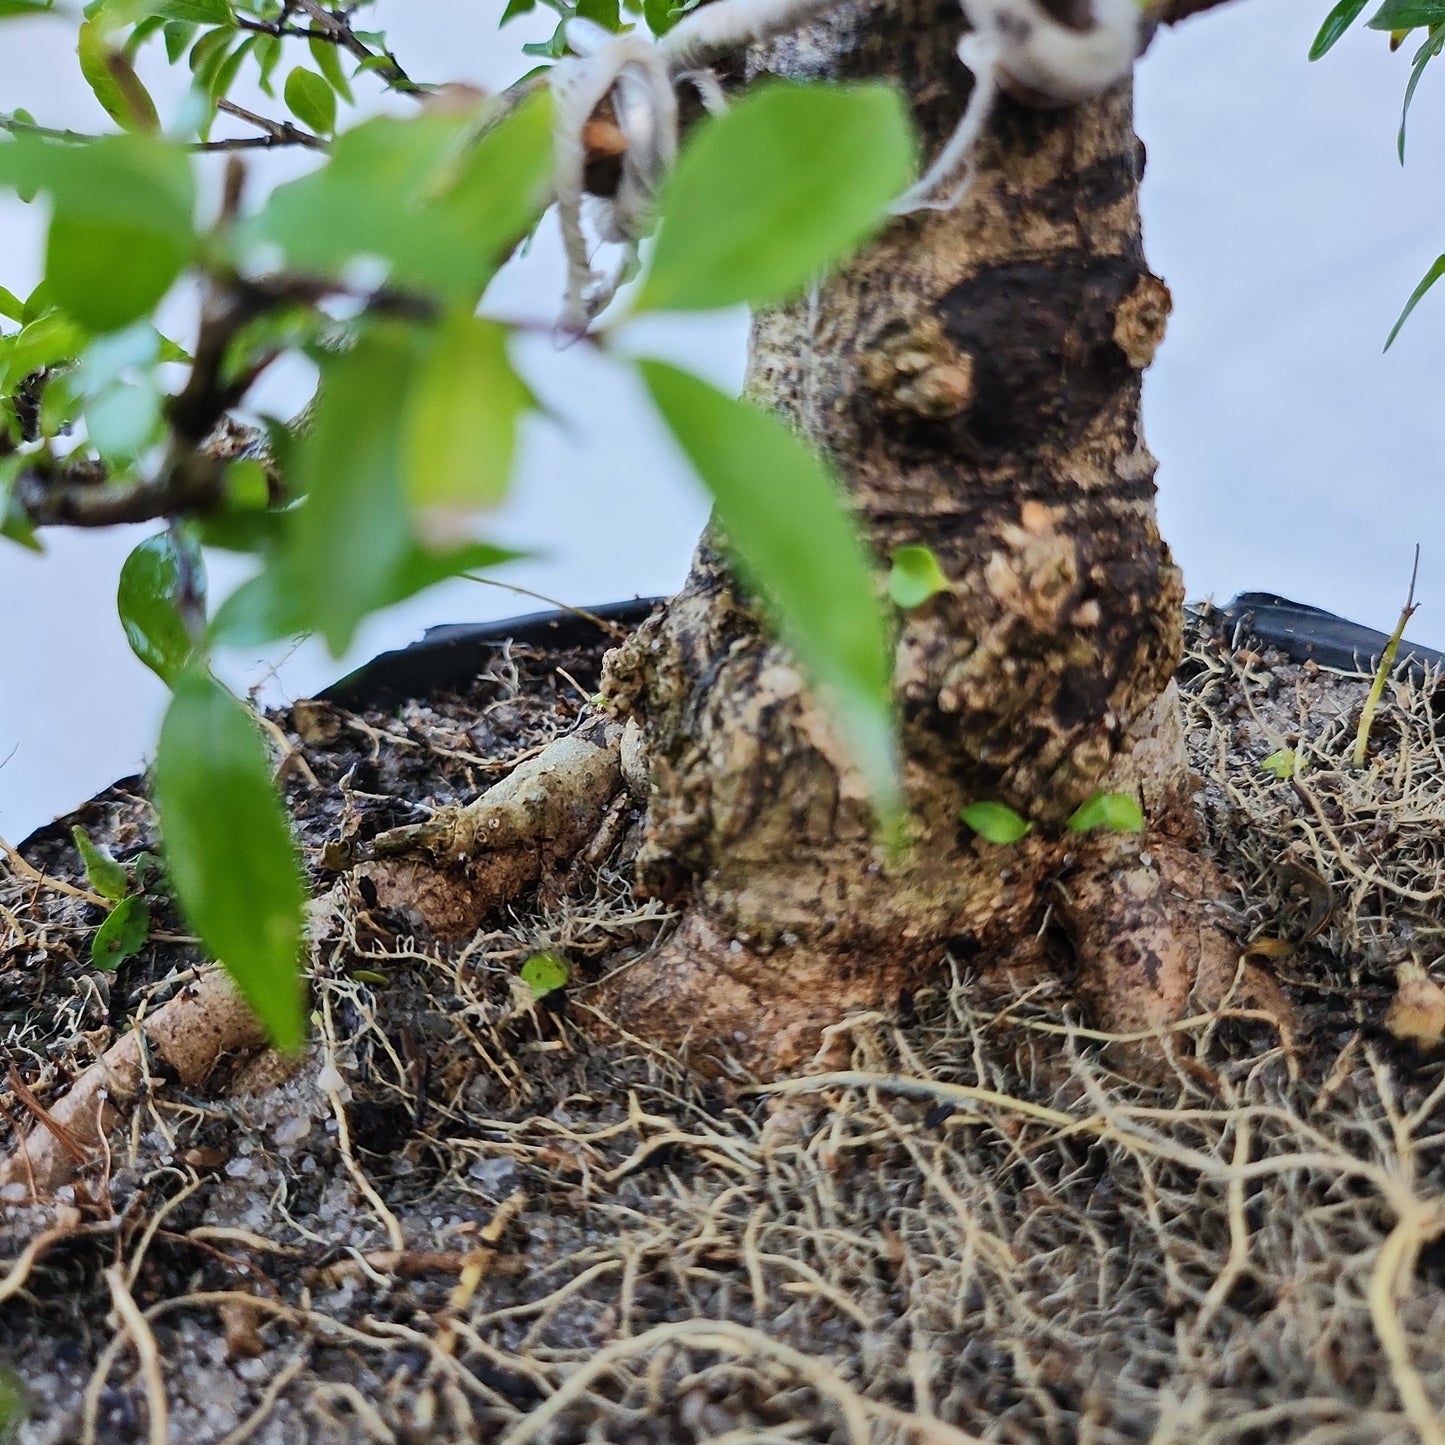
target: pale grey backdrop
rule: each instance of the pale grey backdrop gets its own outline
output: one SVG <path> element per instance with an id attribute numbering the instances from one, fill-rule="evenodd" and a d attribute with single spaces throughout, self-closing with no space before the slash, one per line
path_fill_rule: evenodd
<path id="1" fill-rule="evenodd" d="M 1388 357 L 1380 345 L 1405 296 L 1445 242 L 1445 194 L 1437 168 L 1445 126 L 1445 61 L 1437 85 L 1427 73 L 1412 114 L 1412 162 L 1401 170 L 1392 151 L 1407 58 L 1388 55 L 1382 36 L 1353 35 L 1319 65 L 1304 57 L 1327 0 L 1243 0 L 1161 36 L 1138 71 L 1138 126 L 1150 153 L 1143 198 L 1150 260 L 1175 294 L 1170 334 L 1146 385 L 1149 442 L 1160 458 L 1161 519 L 1195 597 L 1265 587 L 1388 628 L 1403 598 L 1413 542 L 1423 543 L 1416 638 L 1445 646 L 1445 545 L 1439 526 L 1445 295 L 1425 304 Z M 111 604 L 118 564 L 143 531 L 50 537 L 47 558 L 0 548 L 0 830 L 12 840 L 141 764 L 165 701 L 159 683 L 129 655 Z M 696 486 L 628 383 L 581 348 L 560 352 L 538 338 L 519 357 L 531 381 L 567 424 L 530 427 L 514 500 L 497 520 L 497 536 L 547 553 L 498 575 L 539 592 L 582 604 L 670 590 L 680 582 L 704 511 Z M 415 76 L 501 86 L 517 74 L 518 27 L 498 35 L 494 0 L 383 0 L 377 15 Z M 350 657 L 338 663 L 310 644 L 283 658 L 230 655 L 227 678 L 275 697 L 304 695 L 376 651 L 405 643 L 431 622 L 504 617 L 539 605 L 495 589 L 458 581 L 367 625 Z M 94 129 L 104 121 L 79 79 L 64 22 L 8 22 L 0 27 L 0 109 L 27 106 L 46 122 Z M 724 385 L 741 380 L 746 321 L 736 314 L 694 320 L 652 340 Z M 549 221 L 543 243 L 500 284 L 495 303 L 509 314 L 553 315 L 562 273 Z M 0 200 L 0 282 L 22 292 L 37 276 L 42 216 Z M 268 157 L 267 177 L 294 172 L 305 158 Z M 176 96 L 162 65 L 145 72 L 161 97 Z M 219 595 L 243 574 L 232 564 L 212 574 Z M 186 328 L 185 298 L 177 298 L 173 325 Z"/>

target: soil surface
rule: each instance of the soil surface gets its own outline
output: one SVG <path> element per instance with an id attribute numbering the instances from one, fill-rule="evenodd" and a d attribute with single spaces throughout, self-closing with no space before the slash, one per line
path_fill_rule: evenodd
<path id="1" fill-rule="evenodd" d="M 1361 769 L 1348 760 L 1369 681 L 1262 653 L 1196 615 L 1180 680 L 1209 843 L 1232 885 L 1223 907 L 1242 942 L 1284 982 L 1298 1011 L 1292 1031 L 1232 1008 L 1182 1022 L 1177 1067 L 1162 1085 L 1121 1079 L 1060 981 L 1000 1005 L 975 997 L 964 957 L 942 961 L 937 986 L 842 1024 L 850 1068 L 768 1087 L 695 1079 L 642 1038 L 604 1039 L 587 998 L 594 979 L 652 948 L 672 921 L 656 902 L 635 897 L 625 866 L 633 818 L 619 812 L 589 864 L 561 870 L 463 944 L 438 945 L 402 910 L 385 913 L 356 878 L 319 868 L 325 844 L 364 839 L 473 796 L 584 714 L 610 635 L 558 649 L 500 642 L 465 686 L 377 709 L 308 702 L 272 716 L 289 749 L 279 766 L 315 883 L 314 1042 L 299 1060 L 234 1059 L 198 1093 L 156 1074 L 105 1155 L 49 1200 L 13 1183 L 0 1193 L 0 1415 L 20 1442 L 604 1442 L 1190 1442 L 1445 1443 L 1445 1071 L 1439 1056 L 1445 997 L 1428 978 L 1445 952 L 1445 697 L 1432 674 L 1387 685 Z M 7 1051 L 0 1146 L 203 962 L 162 893 L 153 893 L 151 941 L 113 974 L 92 967 L 89 944 L 105 913 L 91 900 L 69 829 L 76 823 L 127 864 L 157 843 L 142 779 L 121 782 L 0 861 L 0 1015 Z M 540 952 L 568 961 L 569 986 L 538 1001 L 519 969 Z"/>

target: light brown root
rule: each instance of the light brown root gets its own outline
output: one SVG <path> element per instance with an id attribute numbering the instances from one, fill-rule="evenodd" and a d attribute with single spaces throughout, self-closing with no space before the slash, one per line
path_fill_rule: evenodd
<path id="1" fill-rule="evenodd" d="M 1213 863 L 1175 836 L 1150 832 L 1143 847 L 1131 840 L 1106 841 L 1079 874 L 1069 879 L 1060 909 L 1080 963 L 1075 992 L 1100 1028 L 1115 1033 L 1163 1032 L 1189 1012 L 1190 998 L 1205 1011 L 1237 1003 L 1274 1021 L 1285 1039 L 1292 1035 L 1293 1009 L 1277 983 L 1257 965 L 1241 959 L 1240 945 L 1224 930 L 1218 902 L 1226 888 Z"/>
<path id="2" fill-rule="evenodd" d="M 622 726 L 602 718 L 554 741 L 471 803 L 442 811 L 428 823 L 381 834 L 370 847 L 371 859 L 358 870 L 375 887 L 379 907 L 416 914 L 435 937 L 457 937 L 474 930 L 487 915 L 539 880 L 547 869 L 564 865 L 595 836 L 623 782 L 619 763 Z"/>
<path id="3" fill-rule="evenodd" d="M 17 1183 L 28 1185 L 35 1196 L 49 1195 L 104 1158 L 106 1136 L 125 1116 L 148 1075 L 147 1050 L 190 1088 L 202 1083 L 224 1057 L 259 1047 L 265 1038 L 260 1024 L 220 969 L 206 972 L 120 1040 L 82 1074 L 8 1157 L 0 1161 L 0 1186 Z"/>

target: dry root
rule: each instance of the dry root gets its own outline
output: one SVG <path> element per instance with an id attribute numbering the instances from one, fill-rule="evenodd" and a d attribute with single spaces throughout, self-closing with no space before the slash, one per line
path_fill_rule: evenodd
<path id="1" fill-rule="evenodd" d="M 220 970 L 208 971 L 116 1043 L 77 1079 L 65 1096 L 49 1111 L 32 1104 L 39 1122 L 0 1165 L 0 1185 L 25 1183 L 36 1196 L 50 1194 L 106 1158 L 105 1142 L 110 1131 L 126 1117 L 130 1106 L 158 1064 L 172 1071 L 186 1087 L 203 1083 L 224 1057 L 259 1047 L 265 1040 L 260 1024 Z"/>
<path id="2" fill-rule="evenodd" d="M 548 869 L 563 866 L 595 836 L 622 784 L 619 758 L 622 727 L 600 718 L 576 731 L 556 739 L 469 805 L 442 811 L 426 824 L 395 830 L 377 837 L 360 872 L 375 888 L 380 907 L 417 914 L 435 937 L 458 937 L 476 929 L 485 917 L 537 882 Z"/>

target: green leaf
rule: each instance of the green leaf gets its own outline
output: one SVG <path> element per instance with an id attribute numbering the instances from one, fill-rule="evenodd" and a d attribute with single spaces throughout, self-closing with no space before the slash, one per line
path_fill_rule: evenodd
<path id="1" fill-rule="evenodd" d="M 285 82 L 283 93 L 284 102 L 296 117 L 318 134 L 329 135 L 335 128 L 337 110 L 336 95 L 321 75 L 314 71 L 299 66 L 292 69 Z"/>
<path id="2" fill-rule="evenodd" d="M 159 130 L 159 118 L 153 101 L 123 52 L 111 48 L 92 22 L 86 21 L 79 26 L 77 53 L 81 72 L 101 106 L 112 119 L 125 130 L 153 133 Z"/>
<path id="3" fill-rule="evenodd" d="M 123 899 L 129 891 L 129 880 L 125 869 L 106 852 L 97 847 L 83 827 L 76 825 L 71 828 L 72 839 L 80 857 L 88 883 L 94 892 L 113 902 Z"/>
<path id="4" fill-rule="evenodd" d="M 774 417 L 664 363 L 644 360 L 639 366 L 656 406 L 713 498 L 730 552 L 748 585 L 761 594 L 775 622 L 811 677 L 827 691 L 849 746 L 885 822 L 896 823 L 902 807 L 890 689 L 892 651 L 882 609 L 875 594 L 868 556 L 831 477 L 812 451 Z"/>
<path id="5" fill-rule="evenodd" d="M 0 391 L 11 391 L 33 373 L 74 359 L 85 343 L 85 333 L 66 316 L 52 311 L 24 325 L 21 330 L 9 338 L 3 365 L 0 369 Z"/>
<path id="6" fill-rule="evenodd" d="M 1392 328 L 1383 349 L 1388 351 L 1408 318 L 1419 302 L 1445 272 L 1445 254 L 1438 256 L 1409 298 L 1402 312 Z"/>
<path id="7" fill-rule="evenodd" d="M 1367 22 L 1368 28 L 1390 32 L 1408 31 L 1417 28 L 1431 28 L 1445 22 L 1445 0 L 1384 0 L 1383 4 Z"/>
<path id="8" fill-rule="evenodd" d="M 1275 751 L 1263 760 L 1260 765 L 1262 769 L 1271 773 L 1280 780 L 1289 780 L 1299 769 L 1299 760 L 1294 749 L 1286 747 Z"/>
<path id="9" fill-rule="evenodd" d="M 0 0 L 0 19 L 32 16 L 47 13 L 53 8 L 54 0 Z"/>
<path id="10" fill-rule="evenodd" d="M 522 965 L 520 971 L 521 980 L 530 988 L 535 999 L 540 999 L 565 987 L 570 977 L 571 969 L 567 960 L 555 952 L 546 951 L 532 954 Z"/>
<path id="11" fill-rule="evenodd" d="M 959 811 L 963 822 L 986 841 L 1003 846 L 1015 844 L 1032 831 L 1032 825 L 1007 805 L 992 801 L 981 801 L 970 804 Z"/>
<path id="12" fill-rule="evenodd" d="M 1324 21 L 1309 50 L 1309 59 L 1314 62 L 1328 52 L 1350 27 L 1364 9 L 1368 0 L 1338 0 Z"/>
<path id="13" fill-rule="evenodd" d="M 530 98 L 473 146 L 465 143 L 477 124 L 474 118 L 427 114 L 404 120 L 380 116 L 338 136 L 329 163 L 319 171 L 276 189 L 244 234 L 249 239 L 279 244 L 294 269 L 339 275 L 358 256 L 375 256 L 389 264 L 392 284 L 473 307 L 502 260 L 534 224 L 545 203 L 551 164 L 551 98 L 544 92 Z"/>
<path id="14" fill-rule="evenodd" d="M 24 304 L 15 294 L 4 287 L 0 285 L 0 316 L 16 322 L 21 322 L 24 317 Z"/>
<path id="15" fill-rule="evenodd" d="M 179 539 L 174 529 L 148 536 L 128 556 L 120 572 L 117 605 L 123 628 L 136 657 L 171 686 L 178 675 L 193 664 L 197 643 L 187 618 L 204 611 L 205 573 L 200 548 L 182 531 Z"/>
<path id="16" fill-rule="evenodd" d="M 1096 828 L 1105 828 L 1113 831 L 1135 833 L 1143 831 L 1145 825 L 1142 810 L 1136 798 L 1130 794 L 1096 792 L 1067 819 L 1065 825 L 1069 830 L 1082 832 Z"/>
<path id="17" fill-rule="evenodd" d="M 105 972 L 113 971 L 144 947 L 149 935 L 151 913 L 145 896 L 136 894 L 124 898 L 113 908 L 92 939 L 90 958 L 94 967 Z"/>
<path id="18" fill-rule="evenodd" d="M 576 13 L 578 17 L 589 20 L 614 34 L 622 29 L 622 21 L 619 0 L 577 0 Z"/>
<path id="19" fill-rule="evenodd" d="M 299 966 L 303 936 L 305 889 L 286 815 L 272 779 L 269 759 L 253 713 L 205 671 L 191 670 L 180 676 L 162 727 L 154 770 L 154 789 L 168 871 L 181 911 L 206 948 L 224 965 L 278 1047 L 292 1051 L 305 1037 L 305 1015 Z"/>
<path id="20" fill-rule="evenodd" d="M 271 83 L 271 77 L 282 56 L 283 50 L 282 43 L 278 37 L 258 34 L 253 52 L 258 62 L 258 84 L 263 93 L 274 98 L 274 89 Z"/>
<path id="21" fill-rule="evenodd" d="M 1397 152 L 1400 163 L 1404 163 L 1407 121 L 1414 94 L 1427 64 L 1445 48 L 1445 23 L 1435 28 L 1413 58 L 1411 75 L 1403 99 L 1401 120 L 1397 138 Z"/>
<path id="22" fill-rule="evenodd" d="M 890 598 L 901 609 L 910 610 L 920 607 L 935 595 L 951 590 L 951 585 L 944 575 L 934 554 L 926 546 L 906 545 L 895 549 L 892 555 L 888 586 Z"/>
<path id="23" fill-rule="evenodd" d="M 904 101 L 893 87 L 876 84 L 849 86 L 772 84 L 758 88 L 726 113 L 700 124 L 663 190 L 660 227 L 650 266 L 637 302 L 637 310 L 708 309 L 744 302 L 759 305 L 785 300 L 845 257 L 886 221 L 888 203 L 905 187 L 914 169 L 915 144 Z"/>
<path id="24" fill-rule="evenodd" d="M 177 64 L 186 51 L 195 35 L 195 25 L 181 21 L 169 21 L 164 24 L 163 37 L 168 60 L 171 65 Z"/>
<path id="25" fill-rule="evenodd" d="M 537 0 L 508 0 L 499 24 L 503 25 L 512 19 L 530 12 L 536 8 Z"/>
<path id="26" fill-rule="evenodd" d="M 100 332 L 118 329 L 154 309 L 194 253 L 196 243 L 192 222 L 194 190 L 188 158 L 182 149 L 153 136 L 108 136 L 86 146 L 71 146 L 25 137 L 0 147 L 0 184 L 20 188 L 33 185 L 50 193 L 54 206 L 46 257 L 46 282 L 49 298 L 82 324 Z"/>
<path id="27" fill-rule="evenodd" d="M 322 38 L 313 36 L 309 42 L 310 52 L 317 65 L 319 72 L 337 95 L 348 104 L 354 103 L 354 98 L 342 65 L 338 46 Z"/>
<path id="28" fill-rule="evenodd" d="M 505 328 L 467 313 L 457 313 L 442 327 L 416 375 L 406 413 L 404 462 L 407 496 L 412 506 L 474 509 L 496 506 L 505 497 L 512 469 L 519 419 L 533 402 L 530 393 L 511 367 L 506 350 Z"/>

